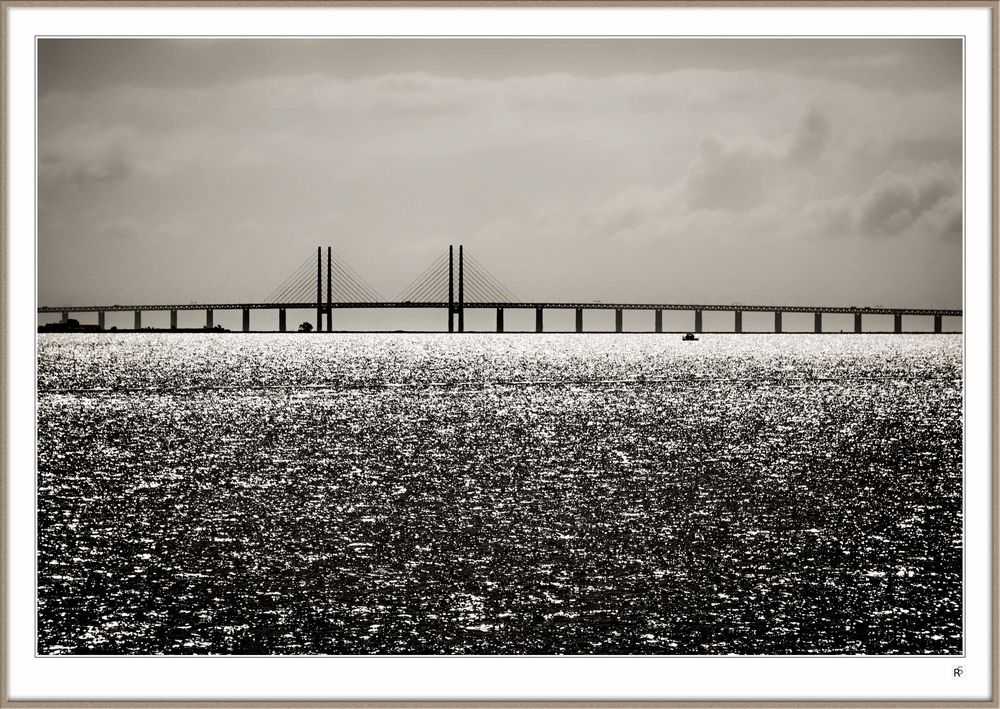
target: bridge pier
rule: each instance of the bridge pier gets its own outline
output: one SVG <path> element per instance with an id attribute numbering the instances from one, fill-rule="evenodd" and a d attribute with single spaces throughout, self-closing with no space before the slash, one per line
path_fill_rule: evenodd
<path id="1" fill-rule="evenodd" d="M 822 324 L 822 312 L 816 312 L 814 315 L 814 332 L 818 334 L 823 333 Z"/>
<path id="2" fill-rule="evenodd" d="M 701 333 L 703 328 L 702 310 L 695 310 L 695 333 Z"/>
<path id="3" fill-rule="evenodd" d="M 618 308 L 615 312 L 615 329 L 616 333 L 623 333 L 623 314 L 622 309 Z"/>
<path id="4" fill-rule="evenodd" d="M 938 315 L 934 315 L 934 333 L 940 334 L 943 331 L 942 326 L 942 316 Z"/>
<path id="5" fill-rule="evenodd" d="M 496 308 L 496 333 L 504 333 L 504 308 Z"/>
<path id="6" fill-rule="evenodd" d="M 68 321 L 69 317 L 69 311 L 62 311 L 61 314 L 61 322 L 65 324 Z"/>
<path id="7" fill-rule="evenodd" d="M 103 311 L 98 311 L 98 325 L 99 329 L 103 331 L 105 328 L 105 311 L 101 310 Z"/>
<path id="8" fill-rule="evenodd" d="M 242 308 L 242 328 L 243 332 L 249 332 L 250 328 L 250 310 L 247 308 Z"/>
<path id="9" fill-rule="evenodd" d="M 575 311 L 575 329 L 576 333 L 583 333 L 583 309 L 578 307 Z"/>
<path id="10" fill-rule="evenodd" d="M 536 308 L 536 333 L 543 333 L 543 309 L 539 307 L 540 308 Z"/>
<path id="11" fill-rule="evenodd" d="M 214 313 L 213 309 L 208 308 L 210 309 L 206 309 L 206 328 L 210 330 L 214 328 Z"/>
<path id="12" fill-rule="evenodd" d="M 863 333 L 862 320 L 862 313 L 856 312 L 854 315 L 854 332 L 858 334 Z"/>
<path id="13" fill-rule="evenodd" d="M 663 317 L 661 309 L 655 310 L 654 325 L 654 331 L 657 333 L 663 333 Z"/>
<path id="14" fill-rule="evenodd" d="M 898 334 L 902 332 L 902 313 L 894 313 L 894 333 Z"/>
<path id="15" fill-rule="evenodd" d="M 177 309 L 170 309 L 170 330 L 177 330 Z"/>
<path id="16" fill-rule="evenodd" d="M 285 308 L 279 308 L 279 332 L 287 332 L 287 314 Z"/>
<path id="17" fill-rule="evenodd" d="M 734 333 L 742 333 L 742 311 L 736 310 L 734 313 Z"/>
<path id="18" fill-rule="evenodd" d="M 134 329 L 137 331 L 142 329 L 142 325 L 141 310 L 134 310 Z"/>
<path id="19" fill-rule="evenodd" d="M 782 311 L 774 311 L 774 333 L 782 333 Z"/>

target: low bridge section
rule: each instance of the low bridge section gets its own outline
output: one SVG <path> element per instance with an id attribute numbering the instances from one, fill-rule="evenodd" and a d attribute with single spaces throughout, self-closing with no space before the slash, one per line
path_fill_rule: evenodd
<path id="1" fill-rule="evenodd" d="M 525 302 L 475 302 L 462 304 L 461 309 L 496 309 L 496 332 L 504 332 L 504 312 L 508 310 L 535 310 L 537 332 L 544 332 L 544 311 L 549 310 L 575 310 L 575 332 L 584 332 L 584 310 L 614 310 L 616 315 L 616 332 L 623 332 L 623 312 L 628 311 L 654 311 L 654 332 L 663 332 L 663 311 L 686 311 L 694 313 L 692 332 L 703 332 L 703 312 L 733 312 L 733 332 L 742 333 L 743 312 L 773 312 L 775 333 L 783 332 L 782 315 L 788 313 L 814 313 L 814 332 L 823 333 L 823 316 L 827 314 L 854 315 L 854 332 L 862 333 L 863 315 L 892 315 L 894 319 L 894 332 L 903 333 L 903 317 L 920 316 L 933 318 L 934 332 L 942 332 L 942 317 L 961 317 L 964 311 L 953 309 L 808 306 L 790 305 L 734 305 L 643 303 Z M 142 312 L 170 312 L 171 329 L 177 329 L 177 312 L 199 310 L 206 312 L 205 326 L 210 329 L 214 326 L 214 311 L 242 310 L 243 331 L 251 331 L 251 311 L 278 311 L 278 332 L 287 331 L 287 310 L 317 309 L 323 317 L 338 309 L 438 309 L 456 311 L 457 305 L 446 301 L 438 302 L 389 301 L 383 302 L 345 302 L 319 303 L 313 302 L 260 303 L 97 305 L 38 307 L 38 313 L 59 313 L 64 323 L 72 314 L 97 313 L 99 329 L 104 329 L 104 313 L 109 312 L 133 311 L 135 329 L 142 329 Z M 457 331 L 464 332 L 464 317 Z"/>

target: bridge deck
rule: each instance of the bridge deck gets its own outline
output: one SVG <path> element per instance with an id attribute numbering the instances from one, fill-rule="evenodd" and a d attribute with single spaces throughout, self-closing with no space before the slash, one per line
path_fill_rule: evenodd
<path id="1" fill-rule="evenodd" d="M 632 310 L 777 312 L 796 313 L 864 314 L 962 316 L 963 311 L 959 309 L 901 308 L 879 306 L 816 306 L 782 305 L 707 304 L 569 302 L 465 302 L 462 307 L 469 309 L 497 308 L 510 309 L 539 309 Z M 313 302 L 291 302 L 287 303 L 211 303 L 80 305 L 42 306 L 37 308 L 37 313 L 140 311 L 200 310 L 243 310 L 315 309 L 326 305 Z M 409 308 L 448 309 L 449 302 L 332 302 L 331 307 L 336 309 Z"/>

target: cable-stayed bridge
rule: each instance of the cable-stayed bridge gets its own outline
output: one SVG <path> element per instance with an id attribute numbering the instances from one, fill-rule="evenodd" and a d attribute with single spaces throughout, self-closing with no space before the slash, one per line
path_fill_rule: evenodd
<path id="1" fill-rule="evenodd" d="M 775 333 L 783 332 L 782 315 L 788 313 L 813 313 L 815 333 L 822 333 L 824 314 L 853 315 L 855 333 L 862 333 L 864 315 L 893 315 L 893 332 L 903 333 L 903 317 L 932 317 L 934 333 L 943 333 L 943 317 L 962 317 L 962 309 L 898 308 L 871 306 L 760 305 L 734 304 L 562 302 L 521 301 L 480 262 L 464 251 L 461 246 L 451 246 L 433 261 L 393 299 L 387 299 L 328 246 L 325 259 L 321 246 L 314 257 L 310 255 L 260 302 L 224 303 L 77 305 L 42 306 L 37 309 L 38 314 L 59 313 L 62 323 L 68 323 L 72 314 L 97 313 L 97 330 L 105 330 L 105 312 L 134 312 L 134 330 L 142 330 L 142 313 L 150 311 L 170 311 L 170 329 L 177 330 L 177 311 L 204 310 L 206 314 L 205 329 L 213 329 L 216 310 L 242 310 L 242 331 L 251 332 L 251 311 L 278 311 L 277 331 L 287 332 L 287 311 L 306 309 L 316 311 L 316 331 L 333 332 L 336 309 L 396 308 L 442 309 L 447 312 L 447 332 L 464 332 L 466 309 L 496 309 L 496 332 L 504 332 L 504 312 L 511 309 L 535 310 L 535 332 L 544 332 L 544 310 L 575 310 L 575 332 L 584 332 L 584 310 L 615 310 L 615 332 L 623 332 L 623 312 L 630 310 L 654 311 L 654 332 L 663 332 L 663 311 L 689 311 L 693 313 L 692 332 L 703 333 L 703 312 L 724 311 L 733 313 L 733 332 L 742 334 L 744 312 L 773 312 Z"/>

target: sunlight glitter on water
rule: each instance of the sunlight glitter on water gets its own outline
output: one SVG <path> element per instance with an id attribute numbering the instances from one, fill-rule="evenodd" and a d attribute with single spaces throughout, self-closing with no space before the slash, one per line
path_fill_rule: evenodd
<path id="1" fill-rule="evenodd" d="M 174 653 L 779 654 L 791 653 L 950 654 L 961 652 L 961 336 L 706 336 L 694 344 L 667 335 L 41 335 L 39 341 L 39 653 Z"/>

